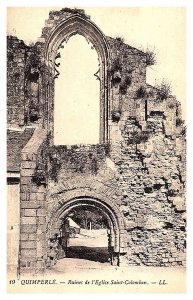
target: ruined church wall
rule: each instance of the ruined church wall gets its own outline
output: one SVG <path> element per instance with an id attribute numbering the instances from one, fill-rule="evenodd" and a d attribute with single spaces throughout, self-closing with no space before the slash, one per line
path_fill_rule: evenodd
<path id="1" fill-rule="evenodd" d="M 8 124 L 20 125 L 27 118 L 26 124 L 45 126 L 46 121 L 49 128 L 43 133 L 35 134 L 22 155 L 20 200 L 21 204 L 21 267 L 25 269 L 36 268 L 44 269 L 47 256 L 48 239 L 54 232 L 51 221 L 53 210 L 61 201 L 63 193 L 73 192 L 75 196 L 81 191 L 88 195 L 105 196 L 120 208 L 120 212 L 124 217 L 125 241 L 127 245 L 127 265 L 169 266 L 185 265 L 186 238 L 185 191 L 186 145 L 185 138 L 184 125 L 181 119 L 180 105 L 173 96 L 169 95 L 160 100 L 157 90 L 146 83 L 146 57 L 144 53 L 123 43 L 121 39 L 106 38 L 109 54 L 107 70 L 108 82 L 108 113 L 107 119 L 108 125 L 108 140 L 105 144 L 91 145 L 53 146 L 53 139 L 49 137 L 48 142 L 45 147 L 44 141 L 49 133 L 49 129 L 53 127 L 54 97 L 54 75 L 44 65 L 43 51 L 47 37 L 54 26 L 60 24 L 61 19 L 70 17 L 72 12 L 68 12 L 51 12 L 44 29 L 41 38 L 36 45 L 39 50 L 39 59 L 33 67 L 31 81 L 26 86 L 25 75 L 29 65 L 24 44 L 13 37 L 15 48 L 14 58 L 10 55 L 8 63 Z M 29 116 L 32 102 L 38 114 L 38 119 L 31 123 Z M 42 162 L 43 153 L 41 149 L 46 149 L 45 161 Z M 28 48 L 28 59 L 33 50 Z M 16 82 L 15 75 L 16 71 L 20 74 Z M 35 146 L 39 142 L 39 149 Z"/>
<path id="2" fill-rule="evenodd" d="M 25 79 L 25 69 L 26 51 L 26 47 L 23 41 L 19 40 L 16 37 L 8 36 L 7 41 L 7 119 L 8 123 L 12 126 L 16 126 L 23 125 L 24 119 L 24 100 L 25 102 L 24 91 L 25 87 L 24 83 Z"/>
<path id="3" fill-rule="evenodd" d="M 51 212 L 56 200 L 52 195 L 60 190 L 60 193 L 72 190 L 95 191 L 100 194 L 105 191 L 112 199 L 119 206 L 125 221 L 128 264 L 133 265 L 148 265 L 167 266 L 185 264 L 185 209 L 184 198 L 185 184 L 184 179 L 185 167 L 184 156 L 181 152 L 185 147 L 185 138 L 183 134 L 183 124 L 178 124 L 177 119 L 181 119 L 179 105 L 175 98 L 170 95 L 163 99 L 159 98 L 156 88 L 146 85 L 146 57 L 144 53 L 123 43 L 119 38 L 115 39 L 106 37 L 109 51 L 108 72 L 109 87 L 108 112 L 108 122 L 109 136 L 107 145 L 91 145 L 83 146 L 77 145 L 69 147 L 62 146 L 50 148 L 49 164 L 52 176 L 49 177 L 48 188 L 48 208 Z M 139 92 L 142 87 L 145 93 Z M 111 188 L 117 193 L 112 194 Z M 59 20 L 60 16 L 55 17 Z"/>
<path id="4" fill-rule="evenodd" d="M 45 72 L 45 65 L 41 60 L 42 58 L 36 46 L 36 45 L 27 46 L 23 41 L 13 36 L 8 36 L 7 39 L 7 122 L 10 127 L 21 127 L 27 125 L 32 125 L 37 127 L 44 122 L 47 115 L 46 110 L 45 96 L 46 90 L 44 74 Z"/>

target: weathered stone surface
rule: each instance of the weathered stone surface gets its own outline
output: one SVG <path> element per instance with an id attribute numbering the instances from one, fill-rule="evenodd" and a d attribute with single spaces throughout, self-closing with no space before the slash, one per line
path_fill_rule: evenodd
<path id="1" fill-rule="evenodd" d="M 53 146 L 54 110 L 54 72 L 50 70 L 55 67 L 55 59 L 53 53 L 58 54 L 53 44 L 49 51 L 50 32 L 59 39 L 57 26 L 72 16 L 76 16 L 71 26 L 72 34 L 81 22 L 80 13 L 84 20 L 81 33 L 90 41 L 90 34 L 96 34 L 88 18 L 83 11 L 65 9 L 58 12 L 51 12 L 42 33 L 41 37 L 35 46 L 29 47 L 14 37 L 8 37 L 8 123 L 17 127 L 21 125 L 28 125 L 36 127 L 31 138 L 20 153 L 20 187 L 22 268 L 44 268 L 48 253 L 48 237 L 58 234 L 61 226 L 61 216 L 63 207 L 70 213 L 69 202 L 77 200 L 76 205 L 86 204 L 89 200 L 93 207 L 105 212 L 107 216 L 111 218 L 111 224 L 115 232 L 115 250 L 122 253 L 120 263 L 125 262 L 129 265 L 168 266 L 185 265 L 186 239 L 185 193 L 186 157 L 186 149 L 185 130 L 181 117 L 180 104 L 173 96 L 169 95 L 162 99 L 158 97 L 158 90 L 146 83 L 146 54 L 126 44 L 119 38 L 113 39 L 102 34 L 97 38 L 102 42 L 95 45 L 96 50 L 105 65 L 108 75 L 101 85 L 105 82 L 101 94 L 101 105 L 103 125 L 103 130 L 102 134 L 104 143 L 93 145 Z M 108 56 L 102 51 L 108 47 Z M 44 61 L 47 56 L 51 57 L 49 61 Z M 108 87 L 108 99 L 105 94 Z M 109 112 L 105 115 L 106 109 L 107 105 Z M 108 138 L 105 132 L 108 127 Z M 64 27 L 62 33 L 67 34 Z M 32 115 L 32 106 L 35 110 Z M 44 53 L 47 48 L 49 53 Z"/>
<path id="2" fill-rule="evenodd" d="M 36 224 L 37 220 L 36 217 L 22 217 L 21 220 L 21 224 L 26 224 L 30 225 L 31 224 Z"/>
<path id="3" fill-rule="evenodd" d="M 36 216 L 36 210 L 34 209 L 25 209 L 24 212 L 24 216 Z"/>
<path id="4" fill-rule="evenodd" d="M 21 233 L 36 233 L 37 229 L 37 226 L 33 224 L 32 225 L 30 224 L 21 224 L 20 226 L 21 230 L 20 228 Z"/>

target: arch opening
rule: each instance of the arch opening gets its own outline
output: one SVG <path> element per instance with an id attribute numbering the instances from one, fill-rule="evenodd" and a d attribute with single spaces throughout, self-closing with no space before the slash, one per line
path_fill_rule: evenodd
<path id="1" fill-rule="evenodd" d="M 86 39 L 90 44 L 95 49 L 98 56 L 98 61 L 100 65 L 100 70 L 96 69 L 95 73 L 100 79 L 100 83 L 98 82 L 100 86 L 99 93 L 99 137 L 97 136 L 94 141 L 96 144 L 96 138 L 99 140 L 99 143 L 104 143 L 108 142 L 108 92 L 109 88 L 107 71 L 108 67 L 108 49 L 105 37 L 98 27 L 92 22 L 88 19 L 84 18 L 79 15 L 75 15 L 64 20 L 57 26 L 51 32 L 46 41 L 45 48 L 45 61 L 48 68 L 48 80 L 52 87 L 50 92 L 50 96 L 48 100 L 50 103 L 48 112 L 49 116 L 47 122 L 47 126 L 50 130 L 53 137 L 54 137 L 54 107 L 55 91 L 54 93 L 55 85 L 55 80 L 56 70 L 57 58 L 61 49 L 62 44 L 71 40 L 75 36 L 80 36 Z M 67 130 L 64 127 L 63 130 Z M 93 143 L 92 141 L 88 143 Z M 52 122 L 48 122 L 48 120 Z"/>
<path id="2" fill-rule="evenodd" d="M 55 79 L 54 119 L 54 145 L 60 145 L 89 144 L 95 144 L 99 143 L 100 123 L 100 78 L 96 73 L 100 71 L 100 66 L 97 53 L 94 49 L 92 44 L 88 44 L 85 38 L 80 35 L 74 35 L 69 40 L 67 44 L 62 44 L 62 49 L 60 49 L 60 63 L 57 62 L 58 67 L 57 72 L 59 72 L 58 78 Z"/>
<path id="3" fill-rule="evenodd" d="M 61 263 L 59 259 L 72 258 L 80 259 L 87 262 L 91 261 L 116 265 L 119 265 L 120 243 L 120 231 L 117 217 L 113 211 L 106 205 L 96 199 L 82 198 L 73 199 L 60 207 L 52 221 L 52 226 L 50 237 L 58 240 L 58 254 L 57 258 L 58 260 L 57 264 Z"/>

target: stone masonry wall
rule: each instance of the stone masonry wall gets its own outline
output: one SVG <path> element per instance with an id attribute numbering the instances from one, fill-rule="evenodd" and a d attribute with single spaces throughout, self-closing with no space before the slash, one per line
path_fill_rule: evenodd
<path id="1" fill-rule="evenodd" d="M 185 148 L 185 139 L 183 135 L 183 124 L 177 124 L 176 120 L 181 118 L 176 99 L 169 95 L 164 99 L 160 99 L 157 89 L 146 84 L 146 57 L 144 53 L 123 43 L 120 38 L 114 39 L 107 37 L 110 59 L 108 72 L 110 88 L 109 101 L 109 152 L 106 159 L 96 156 L 95 164 L 99 166 L 93 175 L 91 171 L 93 162 L 90 158 L 86 149 L 76 146 L 76 150 L 65 151 L 59 155 L 60 167 L 58 171 L 58 178 L 63 181 L 81 182 L 80 186 L 84 189 L 84 181 L 89 179 L 93 182 L 101 182 L 112 187 L 118 191 L 119 196 L 114 197 L 124 215 L 127 230 L 128 264 L 165 265 L 172 265 L 185 264 L 185 233 L 184 178 L 184 156 L 179 154 Z M 58 185 L 51 180 L 49 184 L 51 190 Z M 177 139 L 181 139 L 181 147 L 176 143 Z M 73 160 L 78 160 L 73 169 Z M 51 164 L 55 165 L 52 159 Z"/>
<path id="2" fill-rule="evenodd" d="M 146 54 L 124 43 L 121 38 L 115 38 L 105 37 L 108 47 L 108 62 L 107 67 L 108 87 L 108 114 L 106 122 L 108 122 L 108 140 L 107 144 L 90 145 L 54 146 L 49 129 L 53 126 L 54 98 L 54 78 L 55 74 L 49 73 L 49 68 L 45 67 L 44 52 L 45 43 L 51 31 L 64 20 L 73 15 L 89 18 L 82 10 L 64 9 L 58 12 L 51 12 L 43 30 L 41 37 L 33 49 L 27 47 L 16 38 L 8 37 L 8 124 L 40 126 L 35 131 L 31 139 L 22 151 L 20 204 L 21 208 L 21 267 L 25 270 L 43 270 L 46 264 L 48 239 L 52 231 L 51 214 L 56 206 L 61 204 L 62 193 L 71 193 L 75 195 L 80 191 L 85 195 L 96 195 L 108 197 L 124 217 L 124 224 L 121 229 L 124 233 L 126 248 L 127 265 L 169 266 L 186 265 L 186 226 L 185 203 L 186 141 L 185 130 L 181 115 L 180 103 L 171 95 L 160 95 L 159 89 L 146 84 Z M 49 124 L 45 130 L 41 129 L 44 125 L 45 118 Z M 38 52 L 37 60 L 33 61 L 35 48 Z M 30 119 L 31 112 L 35 120 Z M 26 85 L 25 79 L 27 74 L 28 80 Z"/>
<path id="3" fill-rule="evenodd" d="M 49 160 L 48 167 L 48 172 L 49 176 L 48 181 L 48 210 L 51 212 L 56 204 L 55 198 L 61 194 L 70 191 L 77 191 L 81 190 L 87 192 L 93 192 L 100 195 L 105 195 L 110 198 L 112 202 L 115 201 L 119 206 L 121 199 L 121 195 L 116 184 L 112 185 L 111 180 L 116 174 L 116 169 L 109 156 L 109 145 L 97 144 L 99 145 L 81 145 L 67 146 L 51 146 L 48 151 Z"/>
<path id="4" fill-rule="evenodd" d="M 162 128 L 157 127 L 154 133 L 145 132 L 145 136 L 142 135 L 143 131 L 135 124 L 136 120 L 128 119 L 122 132 L 123 137 L 122 144 L 122 154 L 119 162 L 120 182 L 123 198 L 121 207 L 127 220 L 127 226 L 129 241 L 129 250 L 128 255 L 130 263 L 150 265 L 163 265 L 167 266 L 181 264 L 185 264 L 185 256 L 184 252 L 186 247 L 185 240 L 185 230 L 186 224 L 185 220 L 184 183 L 181 176 L 184 171 L 181 164 L 181 160 L 176 149 L 176 138 L 171 139 L 165 136 Z M 159 125 L 158 120 L 154 119 L 154 125 Z"/>
<path id="5" fill-rule="evenodd" d="M 44 83 L 44 78 L 43 73 L 45 73 L 45 66 L 41 61 L 40 54 L 36 45 L 28 46 L 22 41 L 13 36 L 8 36 L 7 39 L 7 116 L 8 124 L 14 127 L 29 125 L 36 125 L 42 123 L 44 118 L 45 110 L 45 95 L 46 87 Z"/>
<path id="6" fill-rule="evenodd" d="M 127 231 L 127 256 L 129 265 L 149 265 L 164 266 L 185 264 L 186 233 L 185 232 L 186 224 L 184 190 L 184 156 L 178 155 L 181 151 L 176 144 L 176 138 L 167 137 L 164 132 L 163 127 L 163 122 L 161 122 L 162 126 L 157 126 L 160 122 L 160 118 L 154 119 L 155 131 L 143 131 L 134 117 L 128 119 L 122 132 L 121 151 L 121 155 L 115 159 L 111 155 L 111 151 L 105 151 L 105 146 L 72 146 L 72 148 L 67 150 L 66 147 L 60 147 L 50 148 L 50 160 L 51 170 L 48 188 L 50 192 L 48 209 L 51 211 L 55 202 L 51 200 L 53 194 L 70 191 L 72 189 L 75 191 L 81 188 L 86 191 L 99 191 L 103 193 L 103 187 L 113 189 L 117 194 L 109 194 L 119 206 L 125 218 L 125 227 Z M 182 135 L 180 138 L 182 143 L 183 138 Z M 184 148 L 183 143 L 180 147 Z M 58 187 L 63 186 L 63 189 Z"/>
<path id="7" fill-rule="evenodd" d="M 20 40 L 15 37 L 9 36 L 7 39 L 7 98 L 7 120 L 10 125 L 18 126 L 24 124 L 24 103 L 25 99 L 24 95 L 25 83 L 24 85 L 25 77 L 25 69 L 26 51 L 26 47 L 23 41 Z"/>

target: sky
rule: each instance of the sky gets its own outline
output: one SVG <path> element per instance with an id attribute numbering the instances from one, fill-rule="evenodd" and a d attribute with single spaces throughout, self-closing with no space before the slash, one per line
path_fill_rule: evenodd
<path id="1" fill-rule="evenodd" d="M 172 92 L 182 104 L 182 109 L 183 119 L 185 119 L 186 108 L 185 104 L 186 92 L 185 82 L 186 82 L 185 74 L 186 34 L 185 36 L 186 14 L 185 8 L 177 7 L 105 7 L 85 7 L 85 13 L 91 16 L 91 20 L 98 26 L 105 35 L 114 37 L 119 36 L 123 38 L 125 43 L 142 50 L 150 49 L 155 51 L 157 60 L 157 64 L 147 68 L 147 83 L 154 85 L 161 83 L 163 80 L 171 84 Z M 7 11 L 7 33 L 14 35 L 23 40 L 28 44 L 36 42 L 41 35 L 41 31 L 49 14 L 49 10 L 59 10 L 63 7 L 10 7 Z M 61 118 L 61 113 L 60 109 L 63 99 L 63 94 L 67 95 L 67 88 L 70 84 L 63 80 L 64 76 L 60 76 L 56 85 L 56 94 L 58 93 L 56 104 L 55 117 L 55 129 L 55 143 L 60 144 L 62 139 L 64 138 L 63 144 L 72 144 L 70 137 L 74 140 L 73 136 L 78 138 L 72 143 L 80 143 L 82 137 L 78 135 L 75 129 L 69 134 L 64 137 L 65 134 L 63 129 L 69 124 L 68 118 Z M 92 115 L 87 125 L 84 115 L 84 111 L 74 114 L 73 124 L 77 125 L 81 123 L 85 133 L 85 143 L 98 143 L 97 127 L 92 124 L 99 126 L 99 118 L 98 113 Z M 67 117 L 71 111 L 70 106 L 76 107 L 69 96 L 66 114 Z M 84 50 L 85 44 L 83 43 L 79 46 L 75 45 L 75 49 L 82 50 L 79 57 L 84 56 Z M 91 89 L 87 92 L 96 96 L 96 89 L 92 92 L 94 85 L 86 84 Z M 77 90 L 79 90 L 85 81 L 77 80 Z M 80 62 L 79 69 L 84 69 L 84 60 L 77 57 Z M 60 72 L 63 64 L 63 74 L 67 74 L 65 70 L 67 66 L 61 61 Z M 91 109 L 92 112 L 99 110 L 96 104 Z M 71 51 L 66 50 L 69 55 L 67 60 L 70 60 L 70 55 Z M 92 72 L 93 75 L 97 70 L 95 66 Z M 59 83 L 62 88 L 57 90 Z M 77 98 L 77 104 L 82 100 Z M 67 43 L 65 49 L 69 48 Z M 72 43 L 71 38 L 68 43 Z M 69 72 L 66 78 L 69 78 Z M 86 103 L 88 108 L 89 102 Z M 86 107 L 82 109 L 86 111 Z M 85 117 L 89 115 L 85 113 Z M 83 94 L 82 99 L 84 103 Z"/>
<path id="2" fill-rule="evenodd" d="M 64 47 L 60 52 L 61 58 L 56 61 L 61 63 L 58 69 L 60 73 L 59 77 L 55 81 L 54 130 L 54 144 L 59 145 L 63 144 L 68 145 L 85 143 L 86 144 L 99 144 L 100 112 L 100 83 L 94 75 L 99 68 L 98 56 L 96 50 L 91 49 L 92 45 L 87 43 L 86 39 L 80 35 L 72 36 L 67 43 L 63 43 Z"/>

